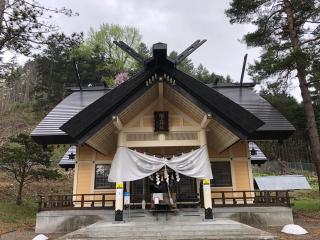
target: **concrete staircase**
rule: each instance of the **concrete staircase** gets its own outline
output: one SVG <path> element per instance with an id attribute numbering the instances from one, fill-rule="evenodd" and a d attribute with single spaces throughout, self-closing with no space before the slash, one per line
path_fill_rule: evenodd
<path id="1" fill-rule="evenodd" d="M 202 211 L 186 212 L 182 211 L 175 215 L 171 215 L 167 217 L 164 215 L 159 216 L 158 221 L 156 221 L 154 216 L 146 212 L 142 212 L 134 211 L 125 223 L 116 223 L 101 221 L 78 230 L 59 238 L 59 240 L 80 240 L 87 239 L 108 240 L 112 239 L 117 240 L 131 240 L 136 239 L 143 240 L 147 239 L 186 240 L 214 239 L 239 240 L 272 240 L 277 238 L 268 233 L 263 231 L 235 221 L 223 219 L 219 219 L 212 221 L 203 221 Z"/>

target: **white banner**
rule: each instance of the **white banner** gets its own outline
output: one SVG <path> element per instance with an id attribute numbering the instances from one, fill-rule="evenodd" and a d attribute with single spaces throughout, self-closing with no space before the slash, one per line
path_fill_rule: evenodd
<path id="1" fill-rule="evenodd" d="M 180 156 L 175 156 L 169 160 L 165 158 L 160 158 L 137 152 L 125 147 L 119 147 L 112 162 L 110 173 L 108 179 L 109 182 L 121 182 L 138 180 L 148 176 L 160 170 L 165 165 L 177 172 L 190 177 L 201 179 L 212 179 L 212 173 L 206 145 L 198 149 L 182 155 Z"/>

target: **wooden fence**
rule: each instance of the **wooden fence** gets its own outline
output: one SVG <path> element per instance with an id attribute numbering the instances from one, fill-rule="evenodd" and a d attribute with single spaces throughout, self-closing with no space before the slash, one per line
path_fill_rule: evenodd
<path id="1" fill-rule="evenodd" d="M 288 169 L 292 168 L 303 171 L 314 171 L 314 167 L 311 156 L 311 152 L 309 144 L 306 135 L 302 133 L 297 131 L 290 138 L 286 139 L 281 142 L 275 141 L 254 141 L 270 161 L 277 161 L 280 165 L 280 171 L 285 173 Z"/>
<path id="2" fill-rule="evenodd" d="M 52 210 L 75 209 L 73 208 L 88 209 L 96 208 L 105 209 L 115 209 L 115 193 L 104 193 L 102 194 L 83 194 L 63 195 L 59 195 L 39 196 L 38 205 L 38 211 L 48 210 Z"/>
<path id="3" fill-rule="evenodd" d="M 273 206 L 285 206 L 290 207 L 291 205 L 290 200 L 289 191 L 214 191 L 212 194 L 212 203 L 213 207 L 244 207 L 242 206 L 251 207 L 257 207 L 266 206 L 264 207 Z"/>
<path id="4" fill-rule="evenodd" d="M 213 207 L 253 207 L 258 206 L 262 207 L 275 206 L 284 206 L 291 207 L 289 191 L 214 191 L 212 194 L 212 201 Z M 38 211 L 51 210 L 78 209 L 115 209 L 115 193 L 104 193 L 102 194 L 83 194 L 65 195 L 61 195 L 39 196 L 38 207 Z M 191 206 L 196 206 L 200 204 L 192 199 L 193 201 L 187 203 Z M 176 202 L 178 205 L 183 203 Z"/>

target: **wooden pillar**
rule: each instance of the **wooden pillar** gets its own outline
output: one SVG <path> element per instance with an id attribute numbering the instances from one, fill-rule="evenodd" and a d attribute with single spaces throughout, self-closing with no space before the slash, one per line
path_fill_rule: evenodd
<path id="1" fill-rule="evenodd" d="M 123 221 L 123 182 L 117 182 L 116 185 L 116 195 L 115 212 L 115 221 Z"/>
<path id="2" fill-rule="evenodd" d="M 203 179 L 202 184 L 203 182 L 203 193 L 205 213 L 205 219 L 208 220 L 213 219 L 212 204 L 211 190 L 210 179 Z M 201 129 L 199 133 L 199 137 L 201 146 L 206 145 L 207 141 L 206 140 L 206 134 L 205 129 Z"/>
<path id="3" fill-rule="evenodd" d="M 118 181 L 120 182 L 116 182 L 116 190 L 115 209 L 115 221 L 123 221 L 123 187 L 124 189 L 123 182 Z M 118 147 L 124 146 L 124 136 L 122 132 L 120 130 L 118 133 Z"/>

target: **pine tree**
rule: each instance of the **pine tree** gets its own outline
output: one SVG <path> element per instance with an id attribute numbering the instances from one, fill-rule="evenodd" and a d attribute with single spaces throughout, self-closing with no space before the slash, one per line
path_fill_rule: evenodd
<path id="1" fill-rule="evenodd" d="M 9 50 L 27 55 L 30 54 L 30 50 L 35 47 L 39 46 L 39 44 L 45 44 L 45 35 L 49 34 L 59 29 L 48 19 L 52 18 L 51 14 L 60 13 L 69 16 L 76 15 L 69 9 L 64 8 L 57 9 L 59 8 L 54 9 L 48 8 L 42 5 L 36 0 L 0 0 L 0 51 Z"/>
<path id="2" fill-rule="evenodd" d="M 56 179 L 61 176 L 56 170 L 50 169 L 51 163 L 50 158 L 53 151 L 49 148 L 45 151 L 42 146 L 33 141 L 28 134 L 21 133 L 20 135 L 10 137 L 8 142 L 0 147 L 0 170 L 4 171 L 10 175 L 11 175 L 18 185 L 18 189 L 16 199 L 16 204 L 19 205 L 22 203 L 23 190 L 26 185 L 38 180 L 43 179 Z"/>
<path id="3" fill-rule="evenodd" d="M 72 51 L 73 49 L 78 47 L 83 41 L 83 35 L 75 33 L 70 36 L 67 36 L 62 33 L 56 33 L 49 36 L 46 41 L 46 48 L 43 48 L 42 52 L 34 56 L 34 61 L 37 71 L 37 80 L 35 84 L 34 97 L 34 110 L 39 113 L 45 113 L 60 101 L 62 100 L 66 93 L 66 87 L 76 84 L 76 78 L 71 57 Z"/>
<path id="4" fill-rule="evenodd" d="M 310 94 L 310 79 L 313 74 L 313 68 L 315 59 L 319 59 L 320 51 L 320 2 L 317 0 L 252 0 L 248 1 L 242 0 L 233 0 L 230 4 L 230 8 L 226 10 L 226 14 L 230 19 L 230 23 L 250 23 L 256 26 L 256 30 L 248 33 L 244 36 L 244 42 L 250 47 L 258 47 L 262 48 L 262 53 L 259 60 L 254 63 L 250 68 L 250 74 L 258 80 L 262 80 L 275 77 L 279 80 L 286 81 L 297 78 L 299 82 L 307 123 L 307 128 L 311 151 L 312 158 L 316 167 L 318 178 L 320 184 L 320 149 L 319 134 L 317 130 L 316 118 Z"/>

